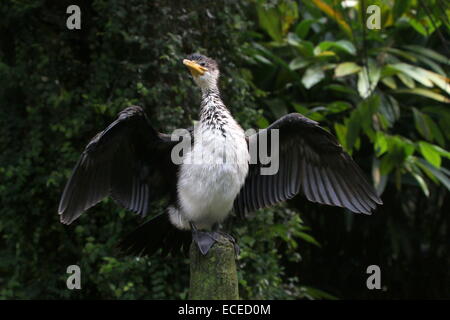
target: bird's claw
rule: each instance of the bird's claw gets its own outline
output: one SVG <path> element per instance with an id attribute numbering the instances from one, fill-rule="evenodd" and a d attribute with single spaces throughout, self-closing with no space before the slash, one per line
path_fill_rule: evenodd
<path id="1" fill-rule="evenodd" d="M 214 244 L 216 242 L 224 243 L 223 238 L 224 238 L 231 242 L 233 245 L 236 257 L 240 254 L 240 249 L 235 239 L 230 235 L 224 232 L 218 231 L 209 232 L 199 231 L 191 225 L 193 239 L 197 245 L 202 255 L 206 255 Z"/>

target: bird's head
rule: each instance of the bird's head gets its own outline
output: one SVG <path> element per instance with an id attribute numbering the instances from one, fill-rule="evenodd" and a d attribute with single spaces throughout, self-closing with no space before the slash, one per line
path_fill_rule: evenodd
<path id="1" fill-rule="evenodd" d="M 192 74 L 193 78 L 197 85 L 204 89 L 208 89 L 212 88 L 217 87 L 217 83 L 219 76 L 219 71 L 217 62 L 214 60 L 205 56 L 198 54 L 192 54 L 183 60 L 183 64 L 187 66 Z"/>

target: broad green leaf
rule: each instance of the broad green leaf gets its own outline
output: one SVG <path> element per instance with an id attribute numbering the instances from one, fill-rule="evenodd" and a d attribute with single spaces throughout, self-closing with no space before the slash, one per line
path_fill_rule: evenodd
<path id="1" fill-rule="evenodd" d="M 381 105 L 379 110 L 380 112 L 386 119 L 389 123 L 389 126 L 391 126 L 399 119 L 400 115 L 400 108 L 398 103 L 396 99 L 389 95 L 382 95 Z"/>
<path id="2" fill-rule="evenodd" d="M 292 45 L 293 46 L 300 46 L 300 42 L 303 41 L 294 33 L 290 32 L 287 37 L 286 39 L 288 44 Z"/>
<path id="3" fill-rule="evenodd" d="M 334 70 L 336 68 L 337 64 L 333 63 L 326 63 L 328 64 L 321 65 L 321 66 L 324 71 L 328 70 L 332 70 L 332 69 Z"/>
<path id="4" fill-rule="evenodd" d="M 330 294 L 318 289 L 310 287 L 304 286 L 303 287 L 302 285 L 301 290 L 305 296 L 307 298 L 311 300 L 323 299 L 330 300 L 338 300 L 338 298 Z"/>
<path id="5" fill-rule="evenodd" d="M 434 176 L 450 191 L 450 178 L 449 180 L 450 173 L 449 171 L 442 167 L 439 169 L 431 165 L 426 161 L 422 159 L 419 159 L 418 162 L 430 171 L 431 171 Z"/>
<path id="6" fill-rule="evenodd" d="M 409 76 L 405 74 L 401 73 L 398 73 L 397 76 L 401 81 L 406 86 L 411 89 L 415 88 L 415 84 L 413 79 Z"/>
<path id="7" fill-rule="evenodd" d="M 373 123 L 375 131 L 384 130 L 382 131 L 386 130 L 392 126 L 392 123 L 390 122 L 389 121 L 384 114 L 380 113 L 376 113 L 374 116 L 374 123 Z"/>
<path id="8" fill-rule="evenodd" d="M 361 71 L 358 74 L 358 79 L 357 86 L 359 94 L 362 98 L 367 98 L 371 93 L 371 89 L 370 91 L 371 86 L 369 80 L 368 72 L 366 67 L 363 67 Z"/>
<path id="9" fill-rule="evenodd" d="M 327 108 L 321 105 L 319 106 L 317 106 L 310 109 L 310 112 L 322 112 L 327 111 Z"/>
<path id="10" fill-rule="evenodd" d="M 340 12 L 334 9 L 325 2 L 326 1 L 320 0 L 312 0 L 313 4 L 322 11 L 326 14 L 332 19 L 336 21 L 339 25 L 348 35 L 348 36 L 352 37 L 352 30 L 343 17 Z"/>
<path id="11" fill-rule="evenodd" d="M 417 181 L 423 192 L 426 197 L 429 197 L 429 190 L 428 186 L 423 178 L 420 174 L 416 172 L 411 170 L 410 172 L 415 179 Z"/>
<path id="12" fill-rule="evenodd" d="M 317 121 L 319 122 L 324 120 L 325 118 L 324 114 L 320 112 L 322 112 L 327 109 L 324 108 L 326 107 L 320 106 L 310 109 L 305 115 L 307 116 L 307 117 L 315 121 Z"/>
<path id="13" fill-rule="evenodd" d="M 389 87 L 391 89 L 396 89 L 397 87 L 395 80 L 393 77 L 385 77 L 381 79 L 382 83 Z"/>
<path id="14" fill-rule="evenodd" d="M 410 25 L 419 33 L 425 37 L 429 36 L 430 34 L 430 33 L 425 27 L 422 23 L 417 20 L 412 18 L 408 18 L 407 20 Z"/>
<path id="15" fill-rule="evenodd" d="M 351 104 L 347 103 L 349 102 L 341 101 L 335 101 L 335 102 L 328 104 L 326 108 L 327 110 L 327 112 L 334 114 L 342 112 L 351 108 Z"/>
<path id="16" fill-rule="evenodd" d="M 410 162 L 418 168 L 420 168 L 420 170 L 426 174 L 426 176 L 436 184 L 439 184 L 440 182 L 432 172 L 431 170 L 430 170 L 419 161 L 424 159 L 416 157 L 411 157 Z M 434 166 L 433 166 L 428 163 L 430 166 L 434 168 Z"/>
<path id="17" fill-rule="evenodd" d="M 314 54 L 318 57 L 329 57 L 336 56 L 336 54 L 332 51 L 321 51 L 323 52 L 316 53 Z"/>
<path id="18" fill-rule="evenodd" d="M 319 247 L 321 247 L 321 246 L 317 241 L 315 238 L 310 235 L 304 232 L 300 231 L 296 231 L 295 233 L 294 231 L 295 236 L 296 236 L 304 240 L 309 243 L 313 244 Z"/>
<path id="19" fill-rule="evenodd" d="M 309 112 L 309 108 L 305 106 L 298 103 L 292 103 L 292 104 L 297 112 L 298 112 L 303 115 L 305 115 Z"/>
<path id="20" fill-rule="evenodd" d="M 450 128 L 450 114 L 448 111 L 448 106 L 434 106 L 430 107 L 426 107 L 422 110 L 428 113 L 433 114 L 437 117 L 437 118 L 439 122 L 439 127 L 440 127 L 442 131 L 438 130 L 442 133 L 442 137 L 437 136 L 436 134 L 436 139 L 440 145 L 445 145 L 445 142 L 441 141 L 440 139 L 444 140 L 444 137 L 450 140 L 450 130 L 447 129 Z"/>
<path id="21" fill-rule="evenodd" d="M 307 57 L 313 57 L 314 55 L 314 46 L 312 42 L 301 40 L 297 35 L 293 33 L 289 33 L 287 37 L 287 43 L 292 46 L 296 47 L 302 56 Z"/>
<path id="22" fill-rule="evenodd" d="M 374 119 L 377 119 L 374 116 L 379 109 L 381 100 L 379 95 L 373 95 L 367 99 L 362 101 L 358 106 L 358 111 L 360 115 L 360 125 L 366 135 L 373 140 L 375 132 L 374 131 Z"/>
<path id="23" fill-rule="evenodd" d="M 406 45 L 405 48 L 414 52 L 417 52 L 418 54 L 426 56 L 441 63 L 448 64 L 450 64 L 450 59 L 431 49 L 422 46 L 416 45 Z"/>
<path id="24" fill-rule="evenodd" d="M 400 0 L 401 1 L 396 1 L 395 0 L 393 9 L 394 19 L 397 19 L 403 15 L 403 14 L 408 8 L 410 4 L 410 1 Z"/>
<path id="25" fill-rule="evenodd" d="M 422 136 L 428 140 L 432 140 L 432 133 L 430 128 L 429 127 L 427 119 L 428 115 L 424 114 L 417 109 L 412 107 L 415 123 L 416 128 Z"/>
<path id="26" fill-rule="evenodd" d="M 337 41 L 324 41 L 319 44 L 316 48 L 320 52 L 326 51 L 330 49 L 338 49 L 344 51 L 349 54 L 354 55 L 356 54 L 356 49 L 353 44 L 349 41 L 345 40 L 341 40 Z"/>
<path id="27" fill-rule="evenodd" d="M 413 154 L 415 150 L 415 146 L 412 142 L 407 139 L 403 138 L 399 136 L 386 136 L 388 144 L 388 150 L 381 159 L 380 170 L 383 175 L 387 174 L 395 168 L 395 167 L 400 168 L 404 164 L 405 160 L 409 158 Z M 400 176 L 396 178 L 397 183 L 400 183 Z M 400 174 L 400 172 L 396 170 L 396 174 Z"/>
<path id="28" fill-rule="evenodd" d="M 265 117 L 261 116 L 260 116 L 256 123 L 257 124 L 259 128 L 267 128 L 270 124 L 269 122 Z"/>
<path id="29" fill-rule="evenodd" d="M 428 66 L 435 72 L 443 76 L 446 76 L 446 73 L 441 66 L 430 58 L 416 53 L 410 53 L 412 54 L 420 61 L 427 65 Z"/>
<path id="30" fill-rule="evenodd" d="M 438 126 L 430 116 L 427 116 L 426 119 L 427 124 L 431 131 L 433 140 L 438 142 L 438 144 L 443 145 L 445 145 L 445 139 L 441 131 Z"/>
<path id="31" fill-rule="evenodd" d="M 349 75 L 360 71 L 361 69 L 362 68 L 355 63 L 353 62 L 345 62 L 338 65 L 335 70 L 335 77 L 341 77 Z"/>
<path id="32" fill-rule="evenodd" d="M 388 181 L 388 175 L 381 175 L 380 162 L 376 157 L 373 157 L 372 166 L 372 176 L 374 184 L 374 186 L 378 195 L 380 195 L 383 193 Z"/>
<path id="33" fill-rule="evenodd" d="M 427 87 L 433 87 L 433 83 L 430 79 L 430 71 L 426 70 L 422 68 L 411 65 L 404 63 L 395 63 L 397 64 L 392 64 L 390 65 L 391 67 L 400 71 L 409 76 L 418 82 Z"/>
<path id="34" fill-rule="evenodd" d="M 396 55 L 400 56 L 413 62 L 417 62 L 417 57 L 412 54 L 408 52 L 406 52 L 402 50 L 394 48 L 387 48 L 386 51 L 390 53 L 392 53 Z"/>
<path id="35" fill-rule="evenodd" d="M 312 42 L 302 40 L 300 43 L 300 45 L 298 48 L 299 50 L 302 54 L 303 55 L 307 57 L 313 57 L 314 55 L 314 46 Z"/>
<path id="36" fill-rule="evenodd" d="M 387 175 L 393 170 L 397 163 L 397 162 L 394 161 L 394 157 L 389 154 L 387 154 L 381 158 L 380 163 L 380 171 L 381 175 Z"/>
<path id="37" fill-rule="evenodd" d="M 358 138 L 359 138 L 359 134 L 361 129 L 361 124 L 362 120 L 358 109 L 357 109 L 352 112 L 351 116 L 347 119 L 346 124 L 347 130 L 346 141 L 346 145 L 349 151 L 352 150 L 355 145 Z"/>
<path id="38" fill-rule="evenodd" d="M 297 26 L 295 30 L 295 32 L 299 38 L 304 39 L 305 39 L 309 31 L 311 24 L 312 24 L 317 21 L 316 20 L 308 19 L 301 21 Z"/>
<path id="39" fill-rule="evenodd" d="M 404 151 L 405 157 L 406 158 L 407 158 L 413 155 L 415 151 L 415 146 L 410 140 L 403 138 L 402 141 L 403 145 L 402 146 Z"/>
<path id="40" fill-rule="evenodd" d="M 295 21 L 297 21 L 299 12 L 297 2 L 293 1 L 281 1 L 278 5 L 278 10 L 281 16 L 282 32 L 283 35 L 287 33 Z"/>
<path id="41" fill-rule="evenodd" d="M 421 18 L 419 21 L 418 19 L 414 19 L 412 23 L 413 26 L 417 31 L 425 29 L 427 31 L 423 35 L 428 37 L 431 36 L 434 31 L 441 26 L 442 22 L 441 23 L 441 19 L 433 19 L 433 20 L 428 16 L 424 18 Z"/>
<path id="42" fill-rule="evenodd" d="M 279 42 L 283 39 L 282 31 L 281 20 L 276 8 L 266 8 L 261 4 L 257 2 L 257 6 L 256 6 L 259 24 L 261 28 L 265 30 L 270 36 L 274 40 Z"/>
<path id="43" fill-rule="evenodd" d="M 258 54 L 254 54 L 252 57 L 257 61 L 258 61 L 264 64 L 271 65 L 272 65 L 272 62 L 263 56 Z"/>
<path id="44" fill-rule="evenodd" d="M 428 75 L 429 79 L 437 86 L 447 93 L 448 94 L 450 94 L 450 79 L 444 76 L 442 76 L 436 73 L 427 70 L 423 71 Z"/>
<path id="45" fill-rule="evenodd" d="M 325 76 L 325 74 L 321 67 L 317 66 L 313 66 L 308 68 L 302 78 L 302 84 L 306 87 L 304 88 L 309 89 L 322 80 Z"/>
<path id="46" fill-rule="evenodd" d="M 388 149 L 388 144 L 387 140 L 385 136 L 382 132 L 378 131 L 376 134 L 376 136 L 375 145 L 374 145 L 377 157 L 379 157 L 385 153 Z"/>
<path id="47" fill-rule="evenodd" d="M 301 57 L 296 57 L 296 58 L 292 60 L 289 64 L 289 68 L 293 71 L 303 68 L 311 63 L 307 60 Z"/>
<path id="48" fill-rule="evenodd" d="M 450 103 L 450 99 L 446 97 L 431 90 L 423 88 L 415 88 L 413 89 L 401 89 L 393 90 L 394 93 L 402 93 L 420 95 L 437 101 L 446 103 Z"/>
<path id="49" fill-rule="evenodd" d="M 347 127 L 341 124 L 335 122 L 334 127 L 338 140 L 343 147 L 346 151 L 349 151 L 347 147 L 346 140 L 347 131 Z"/>
<path id="50" fill-rule="evenodd" d="M 272 59 L 270 60 L 278 64 L 284 68 L 290 71 L 289 66 L 283 59 L 279 57 L 263 46 L 257 43 L 254 43 L 253 46 L 255 49 L 266 57 Z M 293 77 L 294 76 L 298 75 L 296 73 L 292 73 Z"/>
<path id="51" fill-rule="evenodd" d="M 355 95 L 359 94 L 352 88 L 347 86 L 345 86 L 338 84 L 331 84 L 326 86 L 325 85 L 325 89 L 347 94 L 351 95 Z"/>
<path id="52" fill-rule="evenodd" d="M 419 144 L 419 148 L 422 154 L 427 161 L 433 165 L 438 168 L 440 168 L 441 163 L 441 159 L 440 154 L 436 151 L 432 145 L 426 142 L 420 140 Z"/>
<path id="53" fill-rule="evenodd" d="M 364 99 L 370 96 L 373 91 L 376 87 L 380 78 L 381 70 L 376 64 L 376 63 L 369 59 L 368 68 L 364 66 L 358 74 L 358 79 L 357 86 L 360 96 Z"/>
<path id="54" fill-rule="evenodd" d="M 393 68 L 388 64 L 383 66 L 381 72 L 381 78 L 387 77 L 399 74 L 400 73 L 397 69 Z"/>
<path id="55" fill-rule="evenodd" d="M 431 145 L 434 150 L 440 155 L 449 159 L 450 159 L 450 152 L 445 150 L 444 149 L 440 147 L 435 145 Z"/>

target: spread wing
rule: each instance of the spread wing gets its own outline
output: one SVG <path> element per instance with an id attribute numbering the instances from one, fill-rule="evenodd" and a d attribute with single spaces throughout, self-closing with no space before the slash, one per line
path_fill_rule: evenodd
<path id="1" fill-rule="evenodd" d="M 342 148 L 334 136 L 319 126 L 318 123 L 299 114 L 293 113 L 282 117 L 267 128 L 249 137 L 249 144 L 256 148 L 262 138 L 266 136 L 269 150 L 277 145 L 271 143 L 272 136 L 278 129 L 279 141 L 279 170 L 273 175 L 262 175 L 261 169 L 268 166 L 262 164 L 260 158 L 256 159 L 250 151 L 252 159 L 246 181 L 234 203 L 234 210 L 240 216 L 244 216 L 246 213 L 284 201 L 293 197 L 300 192 L 309 200 L 317 203 L 342 207 L 346 208 L 353 212 L 369 214 L 382 202 L 371 185 L 367 182 L 362 171 L 349 155 Z"/>
<path id="2" fill-rule="evenodd" d="M 170 136 L 158 133 L 151 126 L 142 108 L 137 106 L 131 106 L 119 113 L 118 118 L 103 131 L 99 133 L 89 142 L 74 168 L 71 176 L 65 187 L 58 209 L 62 223 L 69 224 L 80 216 L 83 212 L 96 204 L 109 195 L 119 204 L 127 209 L 142 215 L 146 215 L 150 200 L 166 196 L 173 197 L 176 191 L 176 181 L 177 167 L 171 160 L 170 155 L 172 147 L 177 142 L 171 141 Z"/>

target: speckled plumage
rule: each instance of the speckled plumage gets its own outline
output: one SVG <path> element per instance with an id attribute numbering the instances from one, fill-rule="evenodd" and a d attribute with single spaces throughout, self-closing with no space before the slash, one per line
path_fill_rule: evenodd
<path id="1" fill-rule="evenodd" d="M 170 220 L 178 229 L 190 229 L 189 221 L 193 223 L 200 229 L 209 229 L 216 223 L 223 221 L 232 210 L 234 200 L 245 181 L 248 170 L 249 155 L 244 131 L 237 123 L 221 100 L 219 91 L 216 86 L 216 82 L 205 81 L 210 86 L 202 87 L 202 98 L 199 124 L 194 131 L 194 143 L 191 153 L 187 153 L 186 157 L 192 157 L 199 160 L 181 166 L 177 185 L 178 199 L 178 205 L 169 207 Z"/>

